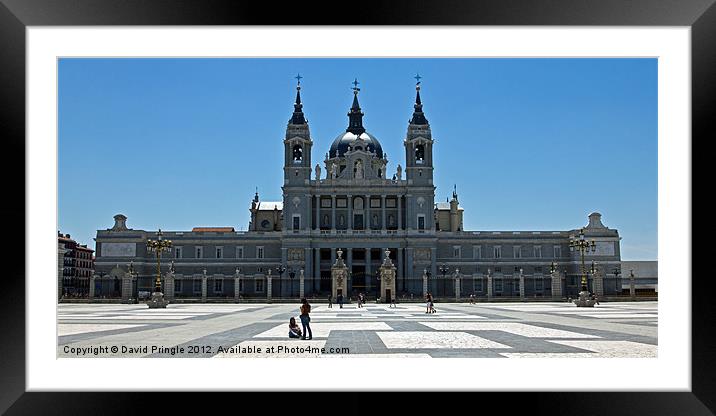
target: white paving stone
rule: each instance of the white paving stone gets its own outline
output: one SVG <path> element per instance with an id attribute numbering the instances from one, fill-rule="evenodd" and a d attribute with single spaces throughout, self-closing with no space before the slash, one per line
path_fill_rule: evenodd
<path id="1" fill-rule="evenodd" d="M 498 354 L 507 358 L 598 358 L 600 354 L 594 353 L 500 353 Z"/>
<path id="2" fill-rule="evenodd" d="M 123 315 L 101 316 L 82 316 L 78 315 L 76 316 L 69 316 L 61 318 L 60 320 L 103 320 L 107 321 L 116 320 L 182 320 L 196 317 L 198 315 Z"/>
<path id="3" fill-rule="evenodd" d="M 482 331 L 487 330 L 508 332 L 517 335 L 533 338 L 601 338 L 597 336 L 557 329 L 541 327 L 527 324 L 512 322 L 421 322 L 419 323 L 439 331 Z"/>
<path id="4" fill-rule="evenodd" d="M 428 348 L 432 349 L 479 348 L 502 348 L 509 349 L 512 347 L 496 342 L 474 335 L 463 332 L 438 332 L 416 331 L 406 331 L 404 332 L 376 332 L 387 348 L 396 349 L 423 349 Z"/>
<path id="5" fill-rule="evenodd" d="M 64 336 L 78 334 L 99 332 L 133 328 L 147 326 L 143 324 L 72 324 L 58 324 L 58 336 Z"/>
<path id="6" fill-rule="evenodd" d="M 429 354 L 423 353 L 377 353 L 375 354 L 324 354 L 320 355 L 320 358 L 432 358 Z"/>
<path id="7" fill-rule="evenodd" d="M 337 330 L 348 331 L 365 331 L 392 330 L 392 328 L 384 322 L 330 322 L 318 323 L 312 320 L 311 325 L 312 333 L 314 338 L 320 337 L 321 338 L 329 336 L 331 331 Z M 288 323 L 284 323 L 262 333 L 255 335 L 254 338 L 287 338 L 288 330 Z M 299 319 L 296 323 L 302 328 Z"/>
<path id="8" fill-rule="evenodd" d="M 614 341 L 602 340 L 598 341 L 578 340 L 555 340 L 550 342 L 570 346 L 591 351 L 597 353 L 597 356 L 607 358 L 657 358 L 658 346 L 654 345 L 628 341 Z"/>

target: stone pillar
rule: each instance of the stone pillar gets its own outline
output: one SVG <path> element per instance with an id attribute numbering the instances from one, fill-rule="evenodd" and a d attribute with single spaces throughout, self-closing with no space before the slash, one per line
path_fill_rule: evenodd
<path id="1" fill-rule="evenodd" d="M 90 276 L 89 283 L 89 298 L 91 302 L 94 299 L 95 295 L 95 284 L 96 274 L 95 276 L 94 274 Z"/>
<path id="2" fill-rule="evenodd" d="M 351 275 L 352 271 L 352 267 L 353 255 L 352 248 L 347 248 L 346 259 L 347 257 L 347 265 L 349 273 L 349 278 Z"/>
<path id="3" fill-rule="evenodd" d="M 397 252 L 396 255 L 398 264 L 397 269 L 397 274 L 396 278 L 402 278 L 405 274 L 404 275 L 403 258 L 403 248 L 396 248 Z"/>
<path id="4" fill-rule="evenodd" d="M 299 281 L 299 298 L 304 298 L 305 294 L 304 284 L 305 280 L 304 271 L 303 269 L 300 270 Z"/>
<path id="5" fill-rule="evenodd" d="M 629 291 L 631 300 L 635 300 L 635 275 L 633 274 L 633 270 L 630 270 L 629 287 Z"/>
<path id="6" fill-rule="evenodd" d="M 519 278 L 519 292 L 520 300 L 523 301 L 525 300 L 524 276 L 523 271 L 524 270 L 520 269 Z"/>
<path id="7" fill-rule="evenodd" d="M 348 297 L 347 285 L 348 275 L 348 269 L 346 266 L 342 257 L 342 251 L 339 251 L 338 256 L 335 261 L 332 265 L 331 269 L 332 287 L 332 295 L 333 299 L 337 299 L 339 289 L 341 290 L 344 297 L 344 303 Z"/>
<path id="8" fill-rule="evenodd" d="M 460 295 L 461 291 L 460 286 L 460 281 L 461 281 L 459 272 L 457 271 L 456 270 L 455 277 L 455 300 L 458 301 L 460 300 Z"/>
<path id="9" fill-rule="evenodd" d="M 267 282 L 266 280 L 267 300 L 269 302 L 271 302 L 272 298 L 272 281 L 271 268 L 270 270 L 269 268 L 268 273 L 266 276 Z"/>
<path id="10" fill-rule="evenodd" d="M 315 248 L 314 266 L 313 271 L 314 269 L 314 280 L 312 286 L 312 292 L 316 293 L 315 292 L 316 285 L 316 281 L 318 281 L 319 289 L 320 287 L 321 270 L 320 255 L 320 248 Z"/>
<path id="11" fill-rule="evenodd" d="M 382 215 L 381 224 L 381 228 L 384 232 L 386 229 L 386 195 L 381 195 L 381 205 Z"/>
<path id="12" fill-rule="evenodd" d="M 562 291 L 561 278 L 560 274 L 558 270 L 554 270 L 551 274 L 551 295 L 554 300 L 560 300 L 562 297 Z"/>
<path id="13" fill-rule="evenodd" d="M 206 303 L 207 299 L 207 284 L 208 278 L 205 271 L 204 272 L 203 276 L 202 274 L 201 293 L 201 301 Z"/>
<path id="14" fill-rule="evenodd" d="M 422 277 L 423 279 L 423 297 L 424 299 L 427 295 L 428 291 L 428 280 L 427 275 L 424 270 L 424 272 Z"/>
<path id="15" fill-rule="evenodd" d="M 164 293 L 166 301 L 167 300 L 174 300 L 174 296 L 175 288 L 174 282 L 175 280 L 174 273 L 170 272 L 168 272 L 165 277 Z"/>
<path id="16" fill-rule="evenodd" d="M 133 277 L 130 273 L 126 273 L 122 278 L 122 302 L 128 302 L 132 295 L 132 285 Z"/>
<path id="17" fill-rule="evenodd" d="M 381 302 L 389 302 L 392 300 L 387 297 L 387 290 L 390 289 L 391 297 L 397 299 L 396 288 L 396 269 L 389 256 L 388 250 L 386 250 L 384 260 L 380 267 L 381 285 L 380 292 Z"/>
<path id="18" fill-rule="evenodd" d="M 405 283 L 406 279 L 413 278 L 414 273 L 414 248 L 409 247 L 405 249 L 407 250 L 406 257 L 406 266 L 401 276 L 402 282 L 402 291 L 406 291 Z"/>
<path id="19" fill-rule="evenodd" d="M 397 215 L 398 223 L 398 230 L 402 230 L 403 229 L 402 222 L 402 196 L 398 195 L 397 205 L 398 211 L 398 217 Z"/>
<path id="20" fill-rule="evenodd" d="M 604 278 L 602 274 L 597 270 L 593 277 L 593 286 L 594 292 L 597 297 L 602 297 L 604 293 L 603 278 Z"/>
<path id="21" fill-rule="evenodd" d="M 492 274 L 488 271 L 487 278 L 487 292 L 488 300 L 491 300 L 493 296 L 493 278 Z"/>
<path id="22" fill-rule="evenodd" d="M 239 303 L 240 299 L 241 278 L 241 274 L 237 273 L 236 272 L 234 279 L 234 301 Z"/>

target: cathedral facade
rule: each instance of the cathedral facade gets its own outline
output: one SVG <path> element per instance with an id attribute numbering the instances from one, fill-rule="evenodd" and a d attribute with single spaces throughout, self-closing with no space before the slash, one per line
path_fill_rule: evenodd
<path id="1" fill-rule="evenodd" d="M 395 289 L 398 298 L 420 298 L 425 290 L 439 297 L 486 297 L 559 298 L 578 294 L 583 266 L 579 251 L 570 251 L 570 239 L 582 235 L 595 244 L 586 257 L 589 290 L 606 295 L 622 293 L 619 232 L 602 225 L 600 213 L 589 214 L 587 224 L 567 231 L 468 231 L 463 229 L 463 211 L 455 189 L 447 202 L 435 202 L 433 153 L 435 149 L 430 125 L 423 110 L 418 81 L 414 107 L 404 140 L 405 160 L 389 173 L 388 158 L 376 137 L 366 131 L 359 102 L 359 89 L 354 87 L 352 104 L 348 113 L 348 127 L 335 138 L 322 161 L 314 164 L 311 133 L 304 112 L 298 83 L 294 107 L 283 142 L 284 151 L 282 201 L 262 201 L 257 192 L 250 204 L 251 219 L 247 231 L 235 231 L 233 227 L 194 228 L 190 231 L 163 231 L 162 238 L 172 240 L 172 250 L 162 256 L 162 274 L 171 270 L 172 287 L 163 287 L 171 298 L 267 298 L 324 297 L 331 293 L 331 267 L 340 255 L 348 268 L 348 295 L 364 294 L 375 298 L 380 284 L 379 267 L 387 254 L 396 268 Z M 159 231 L 135 230 L 127 227 L 125 215 L 117 214 L 113 228 L 96 231 L 96 271 L 101 278 L 123 279 L 131 269 L 133 293 L 152 290 L 157 266 L 155 255 L 147 250 L 147 239 L 157 239 Z"/>

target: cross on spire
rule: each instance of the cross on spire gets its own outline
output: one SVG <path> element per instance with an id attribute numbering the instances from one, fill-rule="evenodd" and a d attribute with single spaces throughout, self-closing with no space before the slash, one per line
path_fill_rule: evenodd
<path id="1" fill-rule="evenodd" d="M 416 85 L 420 85 L 420 79 L 422 78 L 424 78 L 419 75 L 420 74 L 415 74 L 417 75 L 413 78 L 415 78 L 417 82 Z"/>
<path id="2" fill-rule="evenodd" d="M 352 83 L 355 86 L 351 89 L 353 89 L 355 94 L 357 94 L 358 91 L 360 91 L 360 88 L 358 88 L 359 83 L 360 84 L 357 80 L 357 78 L 356 77 Z"/>
<path id="3" fill-rule="evenodd" d="M 300 73 L 294 78 L 297 79 L 297 85 L 301 86 L 300 85 L 300 80 L 304 77 L 300 76 Z"/>

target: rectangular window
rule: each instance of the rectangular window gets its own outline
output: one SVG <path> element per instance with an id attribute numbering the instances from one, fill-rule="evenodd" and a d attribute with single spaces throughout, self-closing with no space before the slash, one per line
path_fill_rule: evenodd
<path id="1" fill-rule="evenodd" d="M 222 292 L 223 290 L 223 279 L 216 279 L 214 282 L 214 291 L 217 292 Z"/>
<path id="2" fill-rule="evenodd" d="M 374 199 L 370 199 L 370 208 L 380 208 L 381 206 L 381 201 L 380 199 L 372 198 Z"/>
<path id="3" fill-rule="evenodd" d="M 461 258 L 461 246 L 453 246 L 453 257 L 456 258 Z"/>
<path id="4" fill-rule="evenodd" d="M 418 230 L 424 230 L 425 228 L 425 216 L 423 215 L 419 215 L 418 218 Z"/>
<path id="5" fill-rule="evenodd" d="M 473 257 L 474 259 L 478 259 L 482 258 L 481 247 L 482 246 L 473 246 Z"/>
<path id="6" fill-rule="evenodd" d="M 332 204 L 332 200 L 328 198 L 322 198 L 321 201 L 321 208 L 331 208 Z"/>
<path id="7" fill-rule="evenodd" d="M 501 279 L 495 279 L 495 291 L 497 292 L 501 292 L 503 289 L 503 283 Z"/>
<path id="8" fill-rule="evenodd" d="M 388 198 L 390 199 L 386 199 L 386 207 L 389 208 L 395 208 L 397 205 L 397 200 L 393 198 Z"/>
<path id="9" fill-rule="evenodd" d="M 339 208 L 346 208 L 347 206 L 347 199 L 343 198 L 340 198 L 336 200 L 336 206 Z"/>
<path id="10" fill-rule="evenodd" d="M 244 258 L 244 249 L 242 246 L 238 246 L 236 249 L 236 258 L 240 259 L 243 258 Z"/>
<path id="11" fill-rule="evenodd" d="M 175 257 L 175 258 L 179 259 L 182 258 L 182 247 L 175 247 L 174 253 Z"/>
<path id="12" fill-rule="evenodd" d="M 494 258 L 498 259 L 501 258 L 501 246 L 495 246 L 494 249 Z"/>
<path id="13" fill-rule="evenodd" d="M 521 246 L 514 246 L 513 248 L 513 252 L 514 258 L 521 258 Z"/>
<path id="14" fill-rule="evenodd" d="M 199 279 L 194 279 L 193 282 L 193 292 L 197 293 L 201 293 L 202 285 L 202 281 Z"/>
<path id="15" fill-rule="evenodd" d="M 195 256 L 197 258 L 203 258 L 203 252 L 202 247 L 196 247 Z"/>
<path id="16" fill-rule="evenodd" d="M 293 230 L 299 230 L 300 228 L 300 216 L 296 215 L 294 215 L 293 218 Z"/>
<path id="17" fill-rule="evenodd" d="M 264 288 L 264 281 L 261 279 L 256 279 L 255 282 L 255 292 L 263 292 Z"/>
<path id="18" fill-rule="evenodd" d="M 219 259 L 223 258 L 223 247 L 216 247 L 216 258 Z"/>
<path id="19" fill-rule="evenodd" d="M 534 257 L 537 258 L 542 258 L 542 247 L 540 246 L 534 246 Z"/>
<path id="20" fill-rule="evenodd" d="M 554 257 L 557 258 L 561 258 L 561 246 L 555 245 L 553 249 L 554 251 Z"/>
<path id="21" fill-rule="evenodd" d="M 261 259 L 265 258 L 264 257 L 264 248 L 263 246 L 260 246 L 256 247 L 256 258 Z"/>

